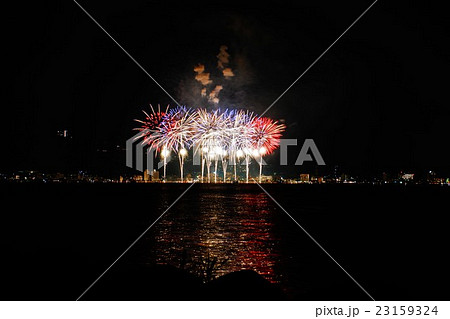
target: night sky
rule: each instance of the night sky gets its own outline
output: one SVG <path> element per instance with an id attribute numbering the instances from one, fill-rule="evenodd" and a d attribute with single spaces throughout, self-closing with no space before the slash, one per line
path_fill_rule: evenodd
<path id="1" fill-rule="evenodd" d="M 285 138 L 314 139 L 330 171 L 335 165 L 355 174 L 373 174 L 386 170 L 419 172 L 432 169 L 440 175 L 450 173 L 448 156 L 449 118 L 448 112 L 449 32 L 444 26 L 449 14 L 434 2 L 380 0 L 336 45 L 265 115 L 286 122 Z M 142 118 L 142 110 L 149 110 L 148 104 L 176 105 L 72 0 L 14 8 L 9 11 L 6 50 L 9 57 L 3 60 L 12 71 L 12 80 L 7 82 L 7 99 L 3 101 L 1 171 L 22 169 L 49 170 L 108 169 L 119 172 L 126 166 L 123 156 L 110 151 L 118 145 L 124 147 L 125 141 L 133 135 L 134 118 Z M 190 107 L 215 107 L 200 97 L 201 84 L 195 80 L 194 66 L 202 62 L 214 82 L 223 84 L 219 106 L 245 108 L 261 114 L 373 1 L 276 1 L 271 5 L 238 1 L 186 2 L 182 5 L 169 1 L 80 1 L 81 5 L 179 102 Z M 227 81 L 220 76 L 216 57 L 222 44 L 227 46 L 234 77 Z M 268 160 L 274 170 L 291 174 L 298 174 L 302 169 L 294 166 L 276 168 L 278 156 Z M 58 137 L 57 130 L 70 131 L 71 140 Z M 294 162 L 299 150 L 292 149 L 290 163 Z"/>

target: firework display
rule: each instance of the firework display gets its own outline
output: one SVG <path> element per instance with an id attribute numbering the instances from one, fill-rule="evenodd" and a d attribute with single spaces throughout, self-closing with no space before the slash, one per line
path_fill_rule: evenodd
<path id="1" fill-rule="evenodd" d="M 266 117 L 260 117 L 250 111 L 238 110 L 220 110 L 208 111 L 202 108 L 196 109 L 191 109 L 184 106 L 179 106 L 170 110 L 168 106 L 165 111 L 161 112 L 160 107 L 157 112 L 151 107 L 152 113 L 143 112 L 146 116 L 144 120 L 135 120 L 141 123 L 141 127 L 134 129 L 142 132 L 136 138 L 143 138 L 143 142 L 159 152 L 164 161 L 164 172 L 163 176 L 165 180 L 167 159 L 173 151 L 178 155 L 180 163 L 181 181 L 183 181 L 183 171 L 184 161 L 189 149 L 193 149 L 194 154 L 199 154 L 201 158 L 201 180 L 204 181 L 206 166 L 206 181 L 211 182 L 211 167 L 214 162 L 214 182 L 217 182 L 217 172 L 218 164 L 222 163 L 223 181 L 226 181 L 226 173 L 228 164 L 234 165 L 234 179 L 237 180 L 236 165 L 237 161 L 244 159 L 246 166 L 246 182 L 249 180 L 249 167 L 250 159 L 254 158 L 259 164 L 259 179 L 261 183 L 263 156 L 271 154 L 279 145 L 281 136 L 285 129 L 285 125 Z"/>

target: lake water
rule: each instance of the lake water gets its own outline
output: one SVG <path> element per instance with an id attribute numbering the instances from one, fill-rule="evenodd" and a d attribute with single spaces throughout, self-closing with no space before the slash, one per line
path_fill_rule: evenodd
<path id="1" fill-rule="evenodd" d="M 203 277 L 202 264 L 215 261 L 210 279 L 232 272 L 245 269 L 253 270 L 283 290 L 290 299 L 305 300 L 368 300 L 367 296 L 321 248 L 315 243 L 256 185 L 232 185 L 196 184 L 135 244 L 114 267 L 130 264 L 148 265 L 169 264 Z M 376 299 L 413 300 L 448 299 L 448 292 L 443 294 L 440 289 L 449 283 L 446 265 L 445 253 L 449 240 L 446 223 L 450 187 L 415 187 L 343 185 L 285 185 L 263 184 L 264 188 L 312 235 L 334 259 Z M 9 250 L 6 254 L 9 264 L 8 273 L 17 275 L 19 279 L 12 283 L 6 299 L 74 299 L 134 241 L 189 185 L 185 184 L 152 184 L 145 185 L 3 185 L 4 200 L 12 202 L 17 208 L 5 215 L 3 234 Z"/>

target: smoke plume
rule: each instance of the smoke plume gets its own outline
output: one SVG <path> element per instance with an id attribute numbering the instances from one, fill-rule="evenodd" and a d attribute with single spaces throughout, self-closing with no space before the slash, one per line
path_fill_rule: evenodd
<path id="1" fill-rule="evenodd" d="M 194 66 L 193 70 L 195 73 L 195 82 L 192 78 L 184 80 L 180 85 L 180 95 L 182 96 L 182 100 L 189 104 L 198 105 L 211 104 L 215 105 L 219 104 L 221 97 L 228 103 L 230 103 L 230 97 L 241 96 L 240 91 L 237 89 L 240 85 L 242 81 L 237 79 L 232 81 L 230 81 L 235 75 L 235 74 L 230 66 L 231 58 L 230 54 L 227 52 L 228 48 L 225 44 L 219 47 L 219 52 L 216 56 L 217 60 L 217 69 L 213 68 L 213 67 L 212 61 L 204 63 L 200 63 Z M 236 56 L 236 65 L 239 66 L 240 62 L 239 56 Z M 212 68 L 211 73 L 206 70 Z"/>
<path id="2" fill-rule="evenodd" d="M 210 73 L 204 73 L 205 67 L 203 64 L 200 64 L 195 67 L 194 68 L 194 72 L 198 73 L 197 74 L 195 77 L 196 80 L 202 83 L 203 86 L 205 86 L 213 82 L 210 79 Z"/>
<path id="3" fill-rule="evenodd" d="M 208 97 L 209 100 L 214 103 L 217 104 L 219 103 L 219 99 L 218 96 L 219 92 L 223 89 L 223 86 L 219 85 L 217 85 L 210 93 Z"/>
<path id="4" fill-rule="evenodd" d="M 231 69 L 232 68 L 227 67 L 229 63 L 230 59 L 230 55 L 227 51 L 228 47 L 224 45 L 223 44 L 220 48 L 220 52 L 217 56 L 218 60 L 218 64 L 217 66 L 221 71 L 222 69 L 223 76 L 227 79 L 234 76 L 234 74 Z"/>

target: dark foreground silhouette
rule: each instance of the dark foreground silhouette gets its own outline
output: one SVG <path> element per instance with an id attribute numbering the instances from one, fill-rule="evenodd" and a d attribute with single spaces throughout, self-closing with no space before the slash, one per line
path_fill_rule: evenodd
<path id="1" fill-rule="evenodd" d="M 172 266 L 157 265 L 149 267 L 130 267 L 115 271 L 100 279 L 95 286 L 85 294 L 81 300 L 286 300 L 287 298 L 281 289 L 268 281 L 254 271 L 246 270 L 235 272 L 222 276 L 207 283 L 203 283 L 199 278 L 185 271 Z"/>

